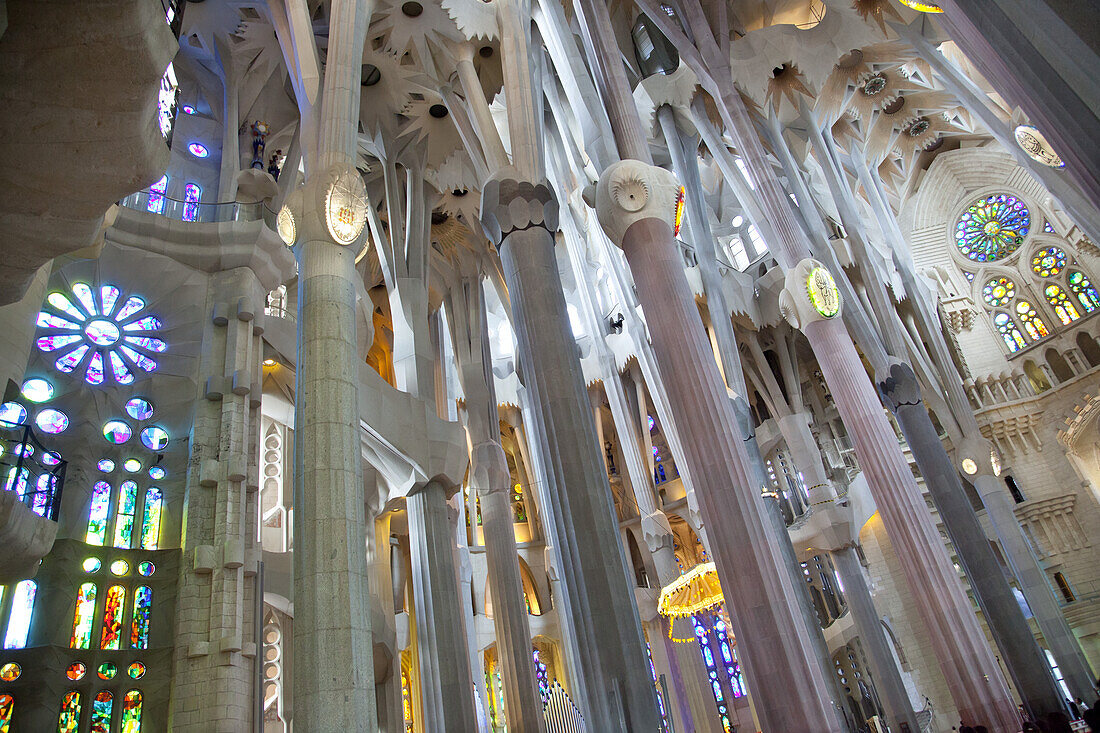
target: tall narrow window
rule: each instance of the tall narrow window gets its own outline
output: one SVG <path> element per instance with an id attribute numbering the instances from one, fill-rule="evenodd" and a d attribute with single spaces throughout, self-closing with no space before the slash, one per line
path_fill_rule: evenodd
<path id="1" fill-rule="evenodd" d="M 86 649 L 90 647 L 94 622 L 97 591 L 95 584 L 89 582 L 81 585 L 78 591 L 74 615 L 73 626 L 70 643 L 70 648 L 77 649 Z"/>
<path id="2" fill-rule="evenodd" d="M 103 623 L 100 648 L 107 650 L 120 650 L 120 642 L 123 624 L 123 610 L 125 603 L 125 589 L 120 585 L 110 586 L 107 594 L 103 614 Z"/>
<path id="3" fill-rule="evenodd" d="M 126 481 L 121 485 L 118 499 L 115 523 L 115 531 L 114 546 L 118 548 L 127 549 L 131 547 L 137 492 L 137 484 L 132 481 Z"/>
<path id="4" fill-rule="evenodd" d="M 1028 301 L 1022 300 L 1016 304 L 1016 312 L 1026 331 L 1033 340 L 1037 341 L 1049 334 L 1048 330 L 1042 320 L 1038 315 L 1034 307 Z"/>
<path id="5" fill-rule="evenodd" d="M 1068 281 L 1070 288 L 1074 293 L 1084 308 L 1086 312 L 1091 312 L 1100 307 L 1100 295 L 1087 277 L 1081 271 L 1070 271 L 1068 277 Z"/>
<path id="6" fill-rule="evenodd" d="M 142 695 L 140 691 L 136 690 L 131 690 L 126 693 L 124 697 L 121 724 L 121 731 L 124 733 L 139 733 L 141 727 L 142 709 Z"/>
<path id="7" fill-rule="evenodd" d="M 36 582 L 31 580 L 25 580 L 18 583 L 15 588 L 4 643 L 4 649 L 21 649 L 25 647 L 27 642 L 37 588 Z"/>
<path id="8" fill-rule="evenodd" d="M 111 487 L 106 481 L 99 481 L 94 485 L 86 540 L 87 544 L 101 546 L 105 544 L 107 521 L 109 509 Z"/>
<path id="9" fill-rule="evenodd" d="M 111 692 L 105 690 L 97 693 L 93 700 L 90 733 L 110 733 L 113 703 L 113 696 Z"/>
<path id="10" fill-rule="evenodd" d="M 71 691 L 66 694 L 62 700 L 57 731 L 60 733 L 77 733 L 79 727 L 81 707 L 81 693 L 75 691 Z"/>
<path id="11" fill-rule="evenodd" d="M 1053 284 L 1048 284 L 1044 290 L 1044 294 L 1048 302 L 1053 308 L 1055 312 L 1062 324 L 1068 324 L 1080 317 L 1079 312 L 1060 286 Z"/>
<path id="12" fill-rule="evenodd" d="M 732 729 L 729 717 L 729 708 L 722 687 L 709 633 L 705 624 L 701 622 L 697 616 L 692 616 L 691 619 L 710 683 L 712 688 L 712 692 L 723 727 L 727 731 Z"/>
<path id="13" fill-rule="evenodd" d="M 13 711 L 14 701 L 12 695 L 4 694 L 0 696 L 0 733 L 8 733 Z"/>
<path id="14" fill-rule="evenodd" d="M 713 622 L 721 653 L 722 661 L 725 666 L 731 689 L 734 697 L 740 697 L 746 694 L 743 677 L 735 653 L 729 640 L 725 623 L 720 615 L 713 616 Z"/>
<path id="15" fill-rule="evenodd" d="M 147 550 L 154 550 L 158 549 L 161 520 L 161 512 L 163 499 L 161 491 L 154 486 L 146 490 L 141 535 L 141 548 Z"/>
<path id="16" fill-rule="evenodd" d="M 188 183 L 185 187 L 185 201 L 182 220 L 192 222 L 197 220 L 199 211 L 198 208 L 202 190 L 196 183 Z"/>
<path id="17" fill-rule="evenodd" d="M 165 203 L 165 195 L 168 179 L 167 174 L 150 186 L 147 201 L 147 211 L 158 214 L 163 214 Z"/>
<path id="18" fill-rule="evenodd" d="M 998 331 L 1011 352 L 1015 352 L 1026 346 L 1026 341 L 1016 324 L 1008 314 L 1003 312 L 999 312 L 994 317 L 994 323 Z"/>
<path id="19" fill-rule="evenodd" d="M 148 649 L 149 632 L 152 596 L 152 590 L 147 586 L 141 586 L 136 589 L 133 616 L 131 627 L 131 649 Z"/>
<path id="20" fill-rule="evenodd" d="M 1075 593 L 1069 584 L 1063 573 L 1057 572 L 1053 574 L 1055 582 L 1063 598 L 1066 603 L 1072 603 L 1076 601 Z"/>

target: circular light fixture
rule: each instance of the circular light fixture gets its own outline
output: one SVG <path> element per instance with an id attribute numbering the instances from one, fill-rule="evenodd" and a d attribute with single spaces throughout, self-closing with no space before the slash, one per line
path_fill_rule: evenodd
<path id="1" fill-rule="evenodd" d="M 357 171 L 351 169 L 340 172 L 330 185 L 325 200 L 326 223 L 330 234 L 338 244 L 349 245 L 355 242 L 362 232 L 366 222 L 367 206 L 367 198 L 365 186 Z"/>
<path id="2" fill-rule="evenodd" d="M 1040 131 L 1034 126 L 1020 124 L 1014 130 L 1014 136 L 1018 144 L 1027 155 L 1038 162 L 1053 168 L 1065 168 L 1065 163 L 1055 151 Z"/>
<path id="3" fill-rule="evenodd" d="M 943 9 L 939 6 L 933 3 L 923 2 L 919 0 L 898 0 L 904 5 L 919 12 L 930 13 L 944 13 Z"/>
<path id="4" fill-rule="evenodd" d="M 52 398 L 54 392 L 54 388 L 47 380 L 40 378 L 34 378 L 24 381 L 22 387 L 22 395 L 28 400 L 35 403 L 40 403 L 45 402 Z"/>
<path id="5" fill-rule="evenodd" d="M 209 156 L 209 151 L 207 147 L 198 142 L 193 142 L 188 145 L 189 152 L 194 156 L 200 158 L 205 158 Z"/>
<path id="6" fill-rule="evenodd" d="M 276 360 L 271 358 L 263 360 L 262 364 L 266 367 L 272 367 L 276 365 Z"/>
<path id="7" fill-rule="evenodd" d="M 296 223 L 292 212 L 289 207 L 284 205 L 278 213 L 276 221 L 277 231 L 284 244 L 289 247 L 294 245 L 296 241 Z"/>
<path id="8" fill-rule="evenodd" d="M 975 461 L 971 458 L 965 458 L 961 461 L 961 465 L 964 472 L 969 475 L 973 475 L 977 473 L 978 467 Z"/>
<path id="9" fill-rule="evenodd" d="M 181 108 L 184 113 L 189 115 L 193 115 L 197 113 L 197 110 L 193 106 L 189 105 L 183 105 Z"/>
<path id="10" fill-rule="evenodd" d="M 823 267 L 815 267 L 811 271 L 807 280 L 807 293 L 812 305 L 819 314 L 826 318 L 834 318 L 840 310 L 840 299 L 839 292 L 834 279 L 829 271 Z"/>
<path id="11" fill-rule="evenodd" d="M 445 117 L 450 113 L 447 107 L 441 104 L 434 104 L 429 107 L 429 113 L 433 118 L 440 119 Z"/>

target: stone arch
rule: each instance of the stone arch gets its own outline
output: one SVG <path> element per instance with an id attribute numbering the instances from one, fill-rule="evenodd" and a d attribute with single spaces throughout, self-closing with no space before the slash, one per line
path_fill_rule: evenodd
<path id="1" fill-rule="evenodd" d="M 1091 335 L 1084 331 L 1079 331 L 1075 340 L 1078 347 L 1089 365 L 1093 367 L 1100 365 L 1100 345 Z"/>
<path id="2" fill-rule="evenodd" d="M 1068 381 L 1074 377 L 1073 371 L 1063 356 L 1057 349 L 1052 347 L 1047 349 L 1044 356 L 1048 366 L 1058 382 L 1063 382 Z"/>

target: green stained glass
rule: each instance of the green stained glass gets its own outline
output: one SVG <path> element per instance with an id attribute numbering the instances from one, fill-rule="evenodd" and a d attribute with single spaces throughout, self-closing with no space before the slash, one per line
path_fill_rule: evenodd
<path id="1" fill-rule="evenodd" d="M 103 624 L 100 648 L 110 650 L 119 650 L 120 642 L 123 623 L 123 613 L 126 591 L 121 585 L 114 585 L 108 590 L 103 613 Z"/>
<path id="2" fill-rule="evenodd" d="M 141 728 L 142 708 L 142 695 L 140 691 L 136 690 L 132 690 L 127 692 L 124 698 L 121 733 L 140 733 Z"/>
<path id="3" fill-rule="evenodd" d="M 81 693 L 74 691 L 69 691 L 64 697 L 62 701 L 57 730 L 58 733 L 77 733 L 80 721 L 81 699 Z"/>
<path id="4" fill-rule="evenodd" d="M 148 649 L 149 631 L 152 596 L 152 590 L 147 586 L 141 586 L 136 589 L 133 617 L 131 627 L 131 649 Z"/>
<path id="5" fill-rule="evenodd" d="M 118 500 L 116 516 L 114 546 L 118 548 L 128 549 L 131 547 L 137 494 L 137 484 L 132 481 L 126 481 L 121 485 Z"/>
<path id="6" fill-rule="evenodd" d="M 163 499 L 161 491 L 155 487 L 151 487 L 146 491 L 141 534 L 141 548 L 147 550 L 153 550 L 158 549 Z"/>
<path id="7" fill-rule="evenodd" d="M 113 694 L 106 690 L 98 692 L 93 700 L 90 733 L 110 733 L 113 702 Z"/>
<path id="8" fill-rule="evenodd" d="M 995 194 L 979 199 L 969 206 L 957 222 L 954 237 L 958 251 L 972 261 L 989 262 L 1005 258 L 1017 250 L 1030 230 L 1030 214 L 1024 203 L 1015 197 L 1007 194 Z"/>
<path id="9" fill-rule="evenodd" d="M 99 481 L 94 485 L 86 539 L 87 544 L 101 546 L 105 545 L 107 521 L 109 510 L 111 487 L 106 481 Z"/>
<path id="10" fill-rule="evenodd" d="M 90 646 L 95 616 L 95 610 L 97 590 L 95 583 L 84 583 L 79 587 L 75 608 L 73 626 L 70 642 L 70 648 L 77 649 L 88 649 Z"/>
<path id="11" fill-rule="evenodd" d="M 11 720 L 14 706 L 14 698 L 10 695 L 4 694 L 0 696 L 0 733 L 9 733 Z"/>

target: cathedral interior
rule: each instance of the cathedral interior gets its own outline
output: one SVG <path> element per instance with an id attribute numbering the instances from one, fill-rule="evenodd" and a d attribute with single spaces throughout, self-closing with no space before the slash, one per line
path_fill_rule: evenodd
<path id="1" fill-rule="evenodd" d="M 1100 69 L 1100 5 L 1053 0 L 0 0 L 0 409 L 0 733 L 620 733 L 941 733 L 979 724 L 992 733 L 1087 731 L 1100 673 L 1100 319 Z"/>

